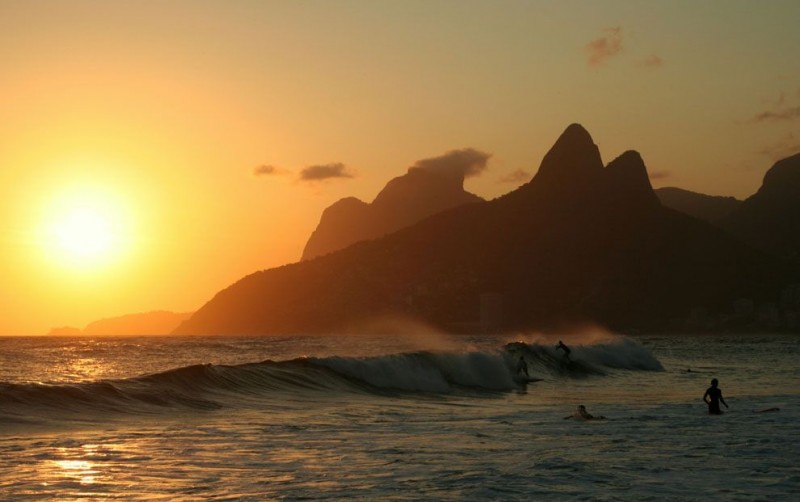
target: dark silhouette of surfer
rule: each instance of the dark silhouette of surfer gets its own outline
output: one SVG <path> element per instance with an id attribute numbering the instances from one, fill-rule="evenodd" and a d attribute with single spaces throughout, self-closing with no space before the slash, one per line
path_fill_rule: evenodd
<path id="1" fill-rule="evenodd" d="M 562 350 L 564 354 L 563 355 L 565 360 L 568 362 L 570 361 L 570 357 L 571 349 L 564 344 L 560 339 L 557 346 L 556 345 L 556 350 Z"/>
<path id="2" fill-rule="evenodd" d="M 715 378 L 711 380 L 711 386 L 706 391 L 703 397 L 704 402 L 708 405 L 708 414 L 718 415 L 722 413 L 719 405 L 720 401 L 727 408 L 729 408 L 722 395 L 721 389 L 718 388 L 718 380 Z"/>
<path id="3" fill-rule="evenodd" d="M 517 365 L 517 374 L 521 373 L 522 372 L 527 377 L 529 377 L 528 368 L 526 361 L 524 360 L 524 356 L 520 356 L 519 361 Z"/>

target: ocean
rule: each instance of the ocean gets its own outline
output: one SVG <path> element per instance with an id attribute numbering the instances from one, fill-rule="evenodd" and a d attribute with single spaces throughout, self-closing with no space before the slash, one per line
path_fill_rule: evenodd
<path id="1" fill-rule="evenodd" d="M 229 337 L 0 337 L 0 500 L 749 500 L 800 500 L 800 335 L 621 336 L 590 329 L 561 337 L 572 350 L 569 361 L 555 348 L 558 338 L 527 334 L 512 336 L 448 336 L 420 329 L 392 335 Z M 717 378 L 729 408 L 720 416 L 710 416 L 701 399 L 712 378 Z M 522 356 L 533 382 L 518 384 L 514 377 Z M 582 420 L 573 417 L 578 404 L 602 419 Z"/>

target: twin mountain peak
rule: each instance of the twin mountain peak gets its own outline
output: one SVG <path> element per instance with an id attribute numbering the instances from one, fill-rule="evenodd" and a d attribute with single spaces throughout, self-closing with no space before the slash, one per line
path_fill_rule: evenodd
<path id="1" fill-rule="evenodd" d="M 464 204 L 484 201 L 480 197 L 463 190 L 464 170 L 444 167 L 424 168 L 410 167 L 407 173 L 390 181 L 371 204 L 352 197 L 344 198 L 330 206 L 324 211 L 317 227 L 310 237 L 303 251 L 302 260 L 307 260 L 339 250 L 360 241 L 377 238 L 418 222 L 427 217 Z M 527 185 L 520 188 L 520 194 L 530 191 L 541 192 L 552 198 L 575 198 L 605 195 L 616 200 L 615 205 L 624 200 L 633 205 L 644 206 L 657 204 L 657 198 L 651 186 L 644 162 L 637 151 L 627 151 L 604 168 L 599 150 L 586 129 L 578 124 L 570 124 L 544 158 L 537 174 Z M 477 151 L 465 149 L 446 154 L 450 156 Z"/>
<path id="2" fill-rule="evenodd" d="M 218 293 L 175 331 L 181 334 L 272 334 L 349 332 L 379 317 L 412 319 L 446 331 L 514 332 L 547 329 L 589 321 L 616 330 L 652 330 L 681 329 L 692 312 L 705 312 L 714 317 L 718 329 L 752 329 L 752 309 L 741 315 L 741 305 L 776 305 L 800 311 L 800 292 L 798 266 L 785 258 L 724 228 L 663 206 L 651 186 L 641 155 L 629 150 L 605 166 L 589 133 L 579 124 L 571 124 L 544 157 L 535 177 L 505 196 L 486 202 L 462 189 L 467 162 L 485 163 L 487 155 L 470 149 L 448 153 L 456 168 L 435 173 L 427 162 L 410 168 L 408 173 L 391 181 L 371 204 L 349 197 L 328 208 L 306 247 L 303 261 L 251 274 Z M 786 221 L 763 208 L 770 205 L 748 199 L 728 217 L 743 210 L 751 229 L 774 228 L 757 221 L 765 215 L 783 226 Z M 793 178 L 800 170 L 800 156 L 794 156 L 778 173 L 779 177 Z M 781 249 L 796 253 L 795 241 L 780 240 Z"/>

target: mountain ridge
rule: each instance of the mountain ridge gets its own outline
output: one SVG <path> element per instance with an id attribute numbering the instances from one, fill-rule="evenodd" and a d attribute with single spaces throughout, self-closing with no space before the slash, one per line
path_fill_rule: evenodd
<path id="1" fill-rule="evenodd" d="M 691 191 L 676 187 L 663 187 L 654 190 L 663 205 L 708 222 L 716 224 L 728 216 L 742 201 L 730 196 L 713 196 Z"/>
<path id="2" fill-rule="evenodd" d="M 800 269 L 800 153 L 778 161 L 766 172 L 761 186 L 757 192 L 745 200 L 720 222 L 720 226 L 753 246 L 788 260 Z"/>
<path id="3" fill-rule="evenodd" d="M 604 167 L 597 147 L 584 127 L 572 123 L 545 156 L 533 180 L 492 201 L 453 207 L 381 238 L 365 241 L 316 259 L 253 273 L 220 292 L 177 329 L 176 333 L 309 333 L 341 331 L 370 317 L 392 315 L 412 318 L 449 331 L 491 330 L 497 332 L 543 329 L 567 323 L 592 322 L 614 329 L 660 330 L 698 308 L 721 313 L 740 297 L 771 302 L 788 280 L 786 269 L 716 227 L 661 205 L 652 189 L 640 154 L 628 151 Z"/>

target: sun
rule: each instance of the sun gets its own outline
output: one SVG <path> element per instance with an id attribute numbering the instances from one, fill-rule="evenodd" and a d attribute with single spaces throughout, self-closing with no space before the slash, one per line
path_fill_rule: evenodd
<path id="1" fill-rule="evenodd" d="M 129 226 L 119 198 L 108 192 L 94 188 L 69 189 L 52 198 L 45 212 L 45 237 L 43 245 L 51 261 L 64 267 L 85 269 L 101 267 L 115 261 L 124 254 Z"/>
<path id="2" fill-rule="evenodd" d="M 95 207 L 87 206 L 76 206 L 54 222 L 55 241 L 58 248 L 74 257 L 82 259 L 95 259 L 103 257 L 112 251 L 115 245 L 115 234 L 114 223 L 108 215 Z"/>

